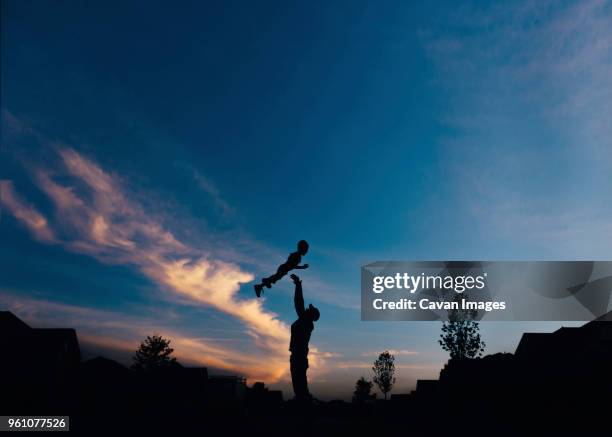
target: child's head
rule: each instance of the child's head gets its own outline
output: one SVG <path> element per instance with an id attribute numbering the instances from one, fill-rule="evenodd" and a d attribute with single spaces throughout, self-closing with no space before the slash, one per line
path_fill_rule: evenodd
<path id="1" fill-rule="evenodd" d="M 303 255 L 304 255 L 308 252 L 309 246 L 308 242 L 304 240 L 300 240 L 297 245 L 297 249 L 300 254 Z"/>

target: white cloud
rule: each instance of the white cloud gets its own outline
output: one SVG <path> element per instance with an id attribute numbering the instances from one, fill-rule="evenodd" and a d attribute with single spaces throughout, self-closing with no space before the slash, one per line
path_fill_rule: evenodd
<path id="1" fill-rule="evenodd" d="M 92 256 L 103 262 L 133 266 L 177 300 L 213 308 L 235 318 L 258 348 L 266 353 L 266 359 L 258 362 L 257 366 L 237 366 L 236 370 L 246 371 L 249 376 L 265 374 L 278 378 L 286 372 L 288 359 L 289 328 L 276 314 L 265 309 L 263 305 L 264 299 L 240 299 L 237 295 L 241 283 L 251 282 L 255 277 L 235 263 L 225 261 L 216 256 L 214 250 L 205 250 L 181 241 L 166 227 L 156 214 L 131 198 L 117 177 L 105 171 L 96 163 L 69 147 L 57 147 L 63 168 L 33 167 L 36 185 L 52 200 L 55 207 L 54 220 L 49 220 L 18 195 L 11 181 L 1 181 L 2 204 L 40 240 L 47 243 L 56 242 L 70 250 Z M 238 362 L 243 351 L 235 350 L 219 358 L 229 363 Z M 206 352 L 202 346 L 187 339 L 178 341 L 189 346 L 189 350 Z M 317 348 L 313 346 L 311 361 L 315 370 L 319 359 Z M 208 362 L 215 359 L 212 355 L 205 355 Z"/>

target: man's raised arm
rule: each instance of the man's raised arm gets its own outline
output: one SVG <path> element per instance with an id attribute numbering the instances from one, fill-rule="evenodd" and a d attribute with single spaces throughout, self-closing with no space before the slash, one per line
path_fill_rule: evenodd
<path id="1" fill-rule="evenodd" d="M 291 277 L 295 285 L 294 299 L 294 303 L 296 311 L 298 318 L 300 318 L 304 315 L 305 311 L 305 307 L 302 289 L 301 279 L 296 275 L 292 273 Z"/>

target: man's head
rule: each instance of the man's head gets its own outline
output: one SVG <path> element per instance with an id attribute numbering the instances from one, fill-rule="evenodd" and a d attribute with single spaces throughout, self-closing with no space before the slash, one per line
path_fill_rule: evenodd
<path id="1" fill-rule="evenodd" d="M 307 251 L 308 253 L 309 246 L 308 242 L 305 240 L 300 240 L 297 245 L 298 254 L 299 252 L 301 256 L 302 255 L 306 255 Z"/>
<path id="2" fill-rule="evenodd" d="M 311 304 L 310 303 L 306 311 L 306 313 L 307 317 L 311 319 L 310 320 L 314 322 L 318 320 L 320 317 L 320 313 L 318 309 Z"/>

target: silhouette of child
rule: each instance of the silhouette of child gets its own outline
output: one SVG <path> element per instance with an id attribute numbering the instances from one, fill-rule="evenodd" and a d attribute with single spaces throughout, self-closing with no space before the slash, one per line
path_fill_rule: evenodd
<path id="1" fill-rule="evenodd" d="M 300 240 L 297 244 L 297 251 L 290 254 L 286 262 L 279 266 L 276 273 L 266 278 L 262 279 L 261 283 L 254 286 L 257 297 L 260 297 L 264 286 L 271 289 L 271 286 L 283 277 L 290 271 L 294 269 L 305 269 L 309 267 L 308 264 L 299 265 L 303 256 L 307 254 L 310 245 L 304 240 Z"/>

